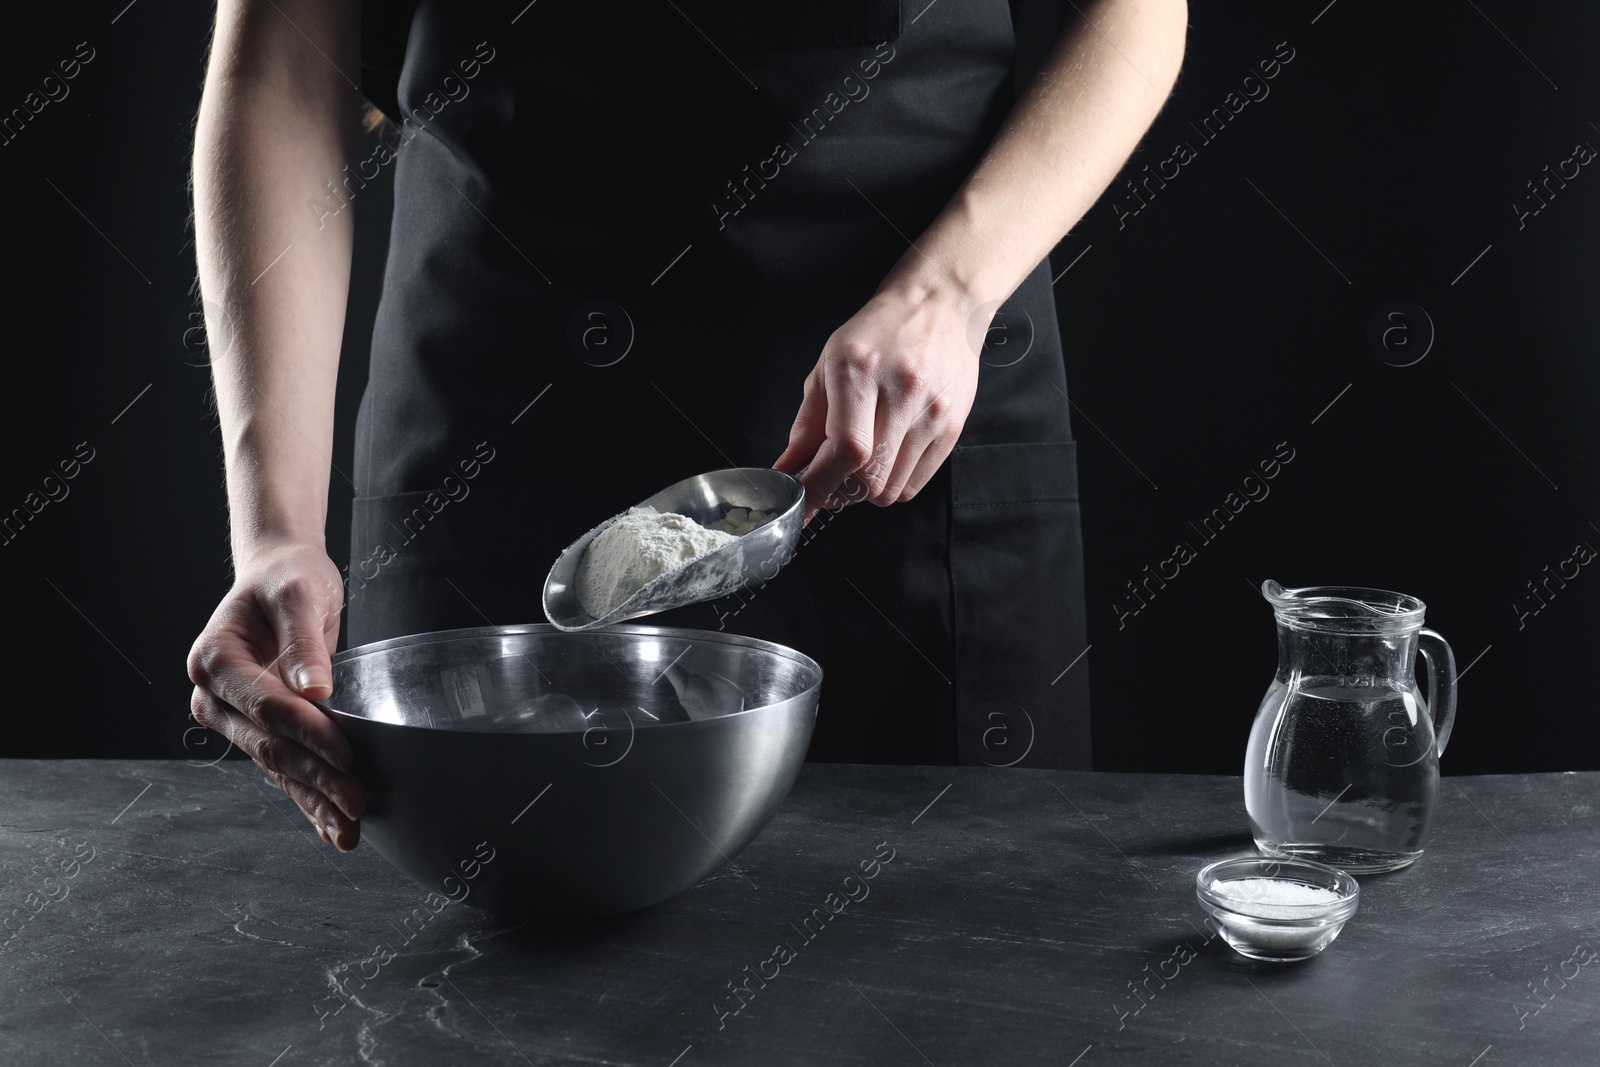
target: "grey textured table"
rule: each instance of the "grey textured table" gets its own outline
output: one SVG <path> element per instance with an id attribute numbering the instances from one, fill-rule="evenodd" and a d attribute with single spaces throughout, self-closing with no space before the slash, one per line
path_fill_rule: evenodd
<path id="1" fill-rule="evenodd" d="M 337 855 L 248 764 L 0 761 L 0 841 L 7 920 L 0 949 L 0 1064 L 21 1064 L 642 1064 L 1100 1064 L 1581 1065 L 1600 1064 L 1600 773 L 1446 779 L 1430 852 L 1411 871 L 1363 879 L 1363 907 L 1325 954 L 1295 966 L 1251 964 L 1205 933 L 1191 880 L 1203 861 L 1248 849 L 1238 779 L 1008 770 L 810 765 L 770 828 L 726 869 L 657 909 L 575 927 L 519 923 L 426 895 L 368 849 Z"/>

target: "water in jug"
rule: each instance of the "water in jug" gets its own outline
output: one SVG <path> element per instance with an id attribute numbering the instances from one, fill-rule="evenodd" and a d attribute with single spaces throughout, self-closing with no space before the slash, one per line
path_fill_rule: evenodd
<path id="1" fill-rule="evenodd" d="M 1268 579 L 1261 590 L 1275 611 L 1278 643 L 1277 672 L 1260 705 L 1248 743 L 1244 780 L 1246 806 L 1257 847 L 1266 855 L 1314 859 L 1357 874 L 1393 871 L 1411 864 L 1422 854 L 1437 800 L 1440 760 L 1453 724 L 1456 696 L 1454 656 L 1442 636 L 1423 626 L 1425 606 L 1419 598 L 1384 590 L 1334 586 L 1288 589 Z M 1416 682 L 1418 653 L 1424 665 L 1426 692 Z"/>

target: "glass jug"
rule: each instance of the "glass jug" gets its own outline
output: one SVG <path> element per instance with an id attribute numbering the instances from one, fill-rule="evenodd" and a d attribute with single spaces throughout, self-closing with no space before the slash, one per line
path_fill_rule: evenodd
<path id="1" fill-rule="evenodd" d="M 1276 674 L 1260 705 L 1249 739 L 1244 776 L 1246 808 L 1257 847 L 1266 855 L 1315 859 L 1356 874 L 1403 869 L 1422 854 L 1438 796 L 1438 763 L 1453 725 L 1456 697 L 1456 671 L 1452 649 L 1438 633 L 1423 627 L 1425 604 L 1415 597 L 1382 590 L 1331 586 L 1288 589 L 1269 579 L 1260 589 L 1275 610 L 1279 656 Z M 1419 651 L 1426 667 L 1427 697 L 1419 691 L 1414 671 Z"/>

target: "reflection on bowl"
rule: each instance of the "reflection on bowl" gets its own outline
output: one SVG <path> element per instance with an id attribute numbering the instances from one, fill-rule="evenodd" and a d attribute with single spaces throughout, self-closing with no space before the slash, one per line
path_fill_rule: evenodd
<path id="1" fill-rule="evenodd" d="M 333 657 L 334 693 L 323 705 L 349 739 L 368 798 L 361 837 L 390 862 L 432 891 L 476 906 L 524 914 L 601 914 L 634 910 L 665 900 L 729 863 L 762 829 L 786 796 L 802 764 L 813 728 L 822 673 L 814 660 L 780 645 L 728 634 L 628 625 L 571 634 L 539 624 L 431 632 L 360 646 Z"/>
<path id="2" fill-rule="evenodd" d="M 1359 906 L 1359 886 L 1349 874 L 1337 868 L 1310 860 L 1251 857 L 1220 861 L 1204 867 L 1196 876 L 1196 893 L 1203 908 L 1217 921 L 1224 940 L 1242 955 L 1252 959 L 1277 962 L 1299 961 L 1318 954 L 1332 942 Z"/>

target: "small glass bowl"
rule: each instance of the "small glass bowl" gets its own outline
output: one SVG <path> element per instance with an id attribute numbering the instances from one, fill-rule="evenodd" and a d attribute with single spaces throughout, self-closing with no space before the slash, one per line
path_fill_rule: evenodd
<path id="1" fill-rule="evenodd" d="M 1359 886 L 1353 877 L 1338 868 L 1310 860 L 1245 857 L 1215 862 L 1201 869 L 1196 876 L 1196 894 L 1203 908 L 1216 920 L 1223 938 L 1240 954 L 1252 959 L 1275 962 L 1292 962 L 1315 956 L 1337 937 L 1345 922 L 1356 912 L 1359 904 Z M 1289 903 L 1264 899 L 1262 881 L 1292 886 L 1311 887 L 1334 894 L 1326 899 L 1307 903 Z"/>

